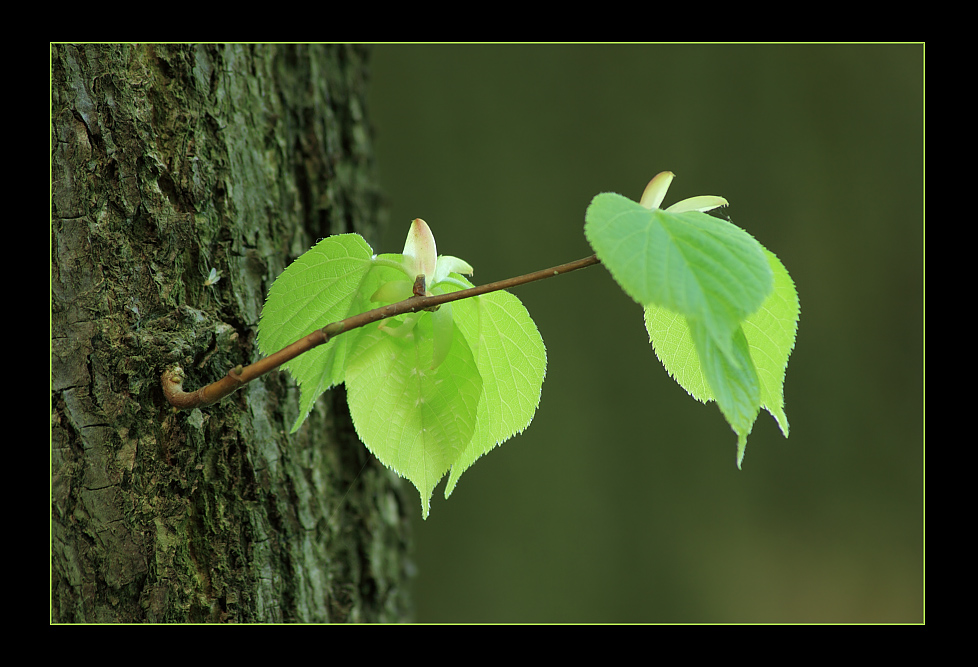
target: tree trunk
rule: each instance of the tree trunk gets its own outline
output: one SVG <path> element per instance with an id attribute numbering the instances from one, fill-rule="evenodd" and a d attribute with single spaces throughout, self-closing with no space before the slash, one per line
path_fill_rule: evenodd
<path id="1" fill-rule="evenodd" d="M 407 514 L 417 503 L 403 496 L 399 480 L 366 452 L 354 433 L 342 389 L 326 393 L 299 432 L 288 435 L 298 410 L 298 390 L 288 374 L 273 372 L 207 409 L 175 413 L 163 397 L 159 377 L 168 364 L 181 363 L 188 391 L 220 378 L 232 367 L 260 358 L 254 341 L 264 298 L 275 277 L 297 256 L 327 234 L 358 232 L 376 247 L 379 196 L 373 181 L 369 131 L 364 113 L 366 54 L 359 48 L 324 46 L 57 45 L 52 47 L 52 426 L 52 620 L 56 622 L 335 621 L 399 621 L 407 615 Z M 208 282 L 213 268 L 222 278 Z"/>

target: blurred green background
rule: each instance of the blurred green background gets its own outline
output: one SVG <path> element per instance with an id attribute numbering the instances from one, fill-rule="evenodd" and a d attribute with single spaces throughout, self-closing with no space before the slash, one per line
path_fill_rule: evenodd
<path id="1" fill-rule="evenodd" d="M 668 377 L 650 348 L 640 312 L 600 266 L 517 289 L 548 347 L 548 371 L 537 416 L 526 432 L 483 457 L 462 477 L 449 502 L 437 487 L 429 519 L 423 523 L 415 489 L 407 487 L 416 519 L 416 620 L 420 622 L 919 622 L 923 615 L 923 54 L 922 45 L 532 45 L 376 46 L 371 61 L 370 109 L 381 179 L 391 213 L 379 252 L 400 252 L 411 219 L 422 216 L 434 231 L 440 252 L 464 258 L 474 266 L 477 285 L 591 255 L 582 231 L 584 211 L 594 194 L 611 190 L 638 199 L 651 176 L 665 169 L 677 173 L 665 205 L 693 195 L 718 194 L 730 200 L 729 217 L 779 256 L 796 282 L 801 302 L 800 329 L 784 387 L 791 437 L 785 441 L 771 416 L 763 411 L 751 435 L 742 472 L 735 467 L 735 436 L 714 404 L 698 404 Z"/>

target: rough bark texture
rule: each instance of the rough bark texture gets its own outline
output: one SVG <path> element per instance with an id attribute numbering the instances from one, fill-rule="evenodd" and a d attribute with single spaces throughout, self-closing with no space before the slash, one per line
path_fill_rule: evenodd
<path id="1" fill-rule="evenodd" d="M 259 358 L 254 340 L 264 298 L 273 280 L 293 259 L 328 234 L 356 231 L 375 245 L 379 199 L 372 180 L 370 136 L 364 112 L 365 54 L 360 48 L 308 46 L 60 45 L 52 47 L 52 454 L 52 620 L 57 622 L 302 621 L 399 621 L 407 616 L 407 514 L 417 503 L 403 496 L 399 480 L 368 455 L 353 431 L 342 390 L 325 394 L 299 433 L 287 434 L 297 414 L 298 392 L 287 373 L 271 373 L 209 409 L 177 413 L 163 400 L 159 376 L 168 365 L 179 361 L 188 374 L 188 390 L 217 379 L 235 365 Z M 223 275 L 217 284 L 205 284 L 212 267 Z"/>

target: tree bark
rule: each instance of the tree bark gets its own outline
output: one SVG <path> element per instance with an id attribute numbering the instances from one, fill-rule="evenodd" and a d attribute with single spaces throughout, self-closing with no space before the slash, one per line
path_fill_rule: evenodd
<path id="1" fill-rule="evenodd" d="M 52 47 L 52 100 L 51 617 L 54 622 L 399 621 L 408 615 L 408 514 L 418 504 L 402 494 L 400 480 L 368 454 L 354 433 L 342 388 L 326 393 L 299 432 L 288 435 L 298 410 L 298 390 L 287 373 L 273 372 L 207 409 L 176 413 L 163 398 L 159 377 L 168 366 L 179 362 L 187 373 L 186 388 L 201 386 L 259 358 L 255 338 L 264 297 L 273 280 L 297 256 L 327 234 L 357 231 L 376 247 L 380 198 L 373 181 L 370 136 L 364 111 L 366 59 L 363 49 L 338 46 L 57 45 Z M 208 285 L 211 268 L 222 278 Z"/>

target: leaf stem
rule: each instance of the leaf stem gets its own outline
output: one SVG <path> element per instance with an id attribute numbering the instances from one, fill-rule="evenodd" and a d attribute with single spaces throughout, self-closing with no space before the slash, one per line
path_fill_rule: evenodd
<path id="1" fill-rule="evenodd" d="M 556 276 L 600 263 L 596 255 L 534 272 L 450 293 L 428 296 L 416 296 L 331 323 L 309 334 L 279 351 L 245 367 L 240 365 L 231 369 L 225 377 L 193 392 L 186 392 L 182 386 L 184 373 L 180 365 L 167 369 L 162 376 L 163 391 L 168 401 L 175 409 L 184 410 L 207 406 L 219 401 L 249 382 L 312 349 L 326 343 L 335 336 L 380 320 L 435 307 L 443 304 L 521 285 Z"/>

